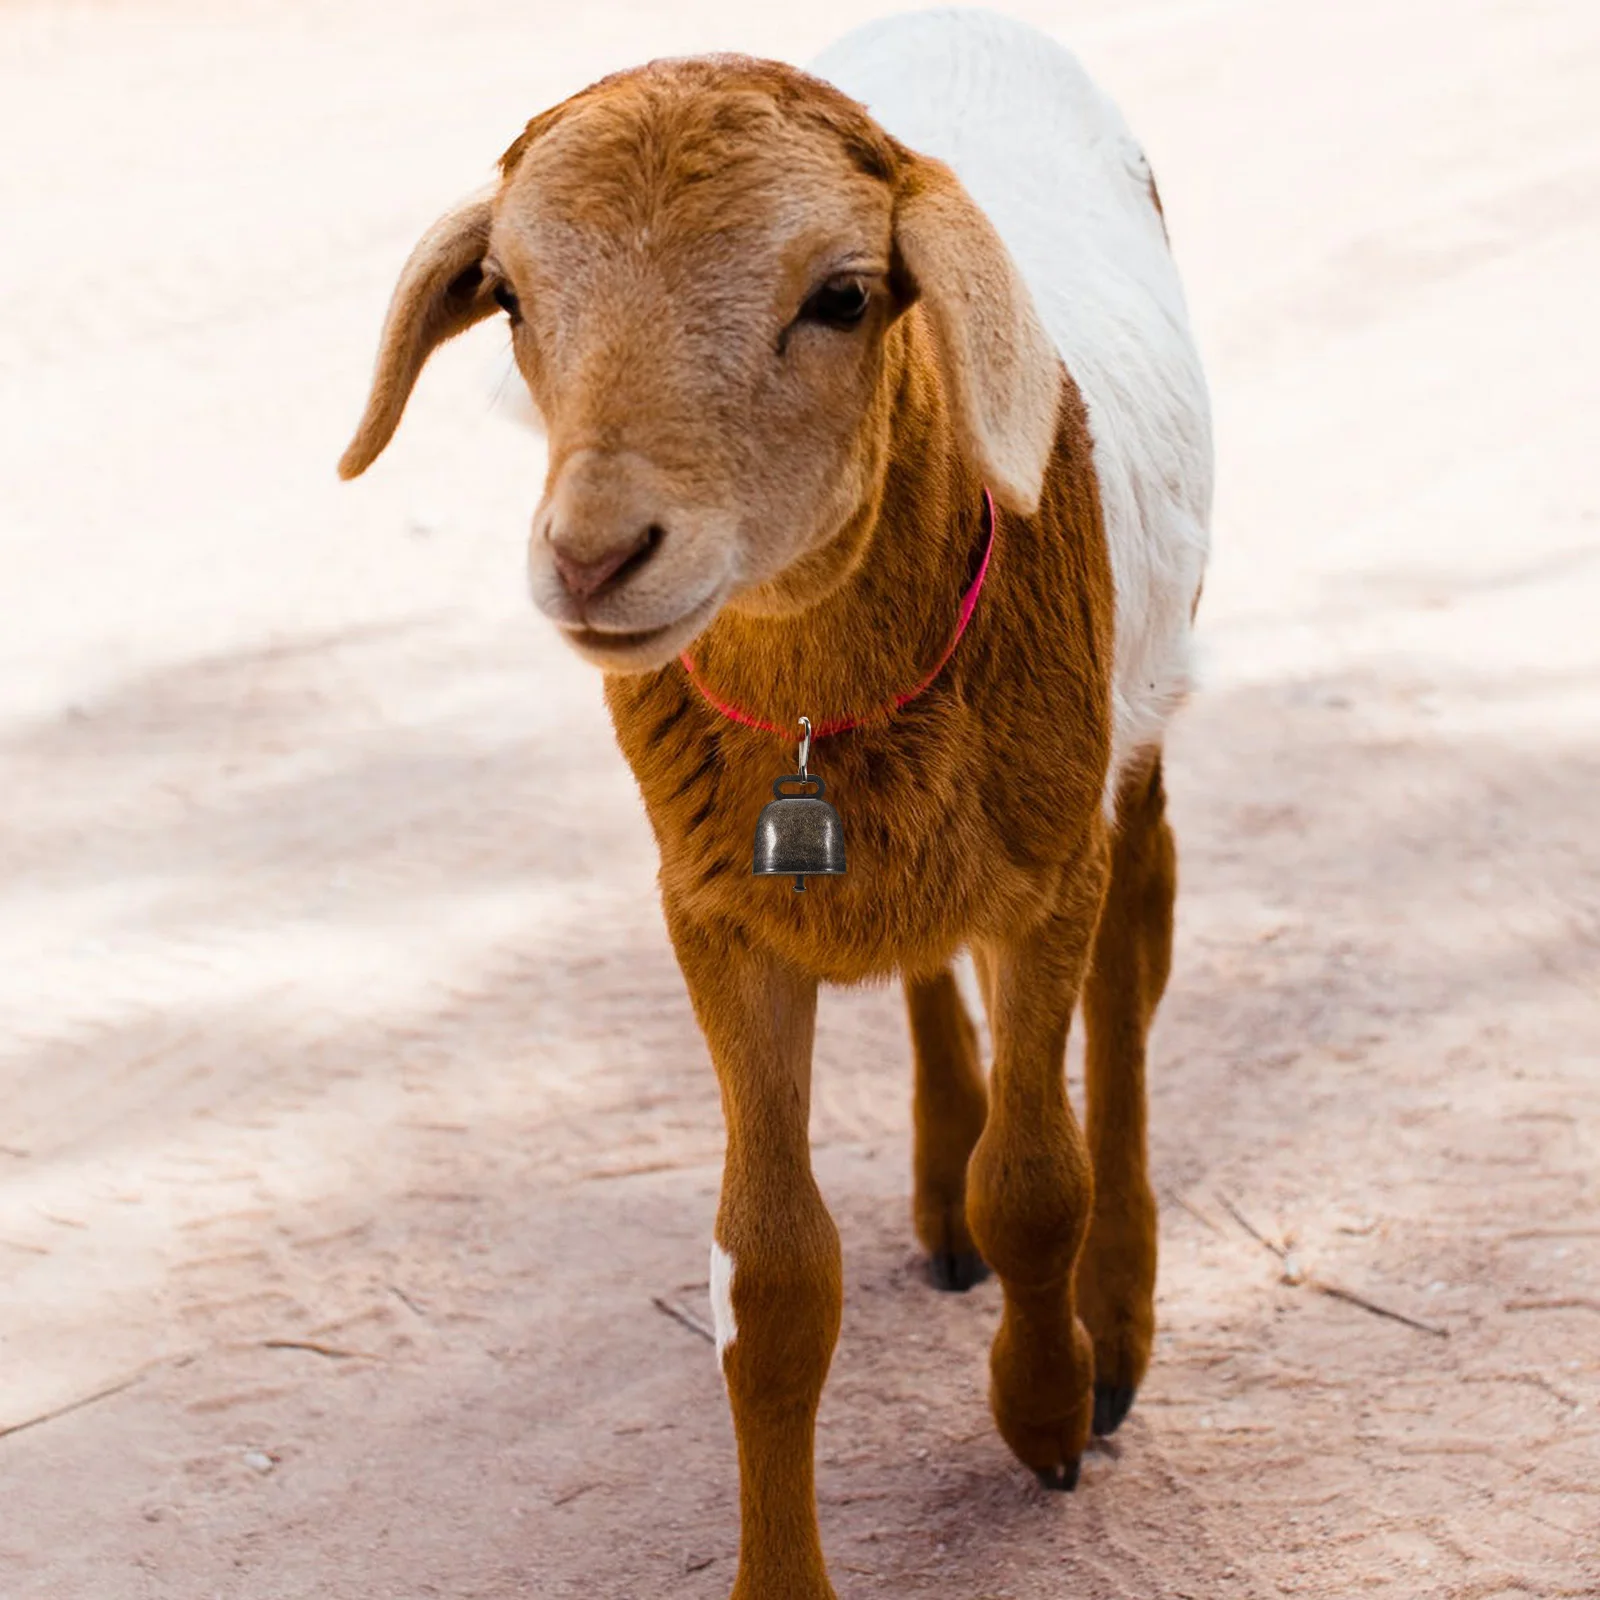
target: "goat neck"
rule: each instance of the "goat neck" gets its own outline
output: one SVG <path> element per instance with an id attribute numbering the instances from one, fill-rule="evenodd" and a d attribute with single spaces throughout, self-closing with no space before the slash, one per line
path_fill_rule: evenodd
<path id="1" fill-rule="evenodd" d="M 871 715 L 918 682 L 947 645 L 983 526 L 983 492 L 978 474 L 962 460 L 928 337 L 913 306 L 886 342 L 883 380 L 861 444 L 870 490 L 854 515 L 827 546 L 800 561 L 780 582 L 725 610 L 694 648 L 697 670 L 720 696 L 783 726 L 806 714 L 816 721 Z"/>

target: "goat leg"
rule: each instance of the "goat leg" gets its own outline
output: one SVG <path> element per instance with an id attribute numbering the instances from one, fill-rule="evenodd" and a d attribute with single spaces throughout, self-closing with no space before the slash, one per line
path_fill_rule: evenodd
<path id="1" fill-rule="evenodd" d="M 995 1047 L 988 1122 L 973 1154 L 969 1175 L 968 1221 L 978 1247 L 1001 1281 L 1005 1310 L 991 1350 L 991 1406 L 997 1426 L 1013 1453 L 1050 1488 L 1073 1489 L 1092 1419 L 1093 1346 L 1076 1310 L 1075 1270 L 1092 1212 L 1093 1176 L 1087 1145 L 1068 1100 L 1064 1050 L 1107 878 L 1104 827 L 1096 817 L 1080 859 L 1065 871 L 1055 912 L 1011 939 L 989 941 L 982 953 Z"/>
<path id="2" fill-rule="evenodd" d="M 711 1286 L 718 1352 L 733 1414 L 740 1468 L 741 1543 L 733 1600 L 833 1600 L 817 1525 L 814 1477 L 814 1420 L 841 1322 L 842 1276 L 839 1236 L 812 1176 L 808 1128 L 810 1077 L 817 981 L 754 949 L 734 932 L 699 928 L 669 905 L 668 921 L 683 972 L 720 1081 L 727 1132 L 723 1183 L 711 1257 Z"/>

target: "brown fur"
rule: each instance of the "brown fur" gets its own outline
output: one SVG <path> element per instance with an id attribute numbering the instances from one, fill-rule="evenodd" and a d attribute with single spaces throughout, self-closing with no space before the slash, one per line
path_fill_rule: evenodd
<path id="1" fill-rule="evenodd" d="M 967 1168 L 987 1117 L 987 1093 L 976 1033 L 948 967 L 931 978 L 906 977 L 905 988 L 914 1055 L 913 1126 L 913 1220 L 918 1238 L 928 1252 L 934 1281 L 943 1288 L 969 1288 L 977 1273 L 977 1251 L 966 1222 Z"/>
<path id="2" fill-rule="evenodd" d="M 411 390 L 431 350 L 494 312 L 495 304 L 487 291 L 482 266 L 493 218 L 492 201 L 486 195 L 472 197 L 440 219 L 418 242 L 401 273 L 382 334 L 372 389 L 360 427 L 339 463 L 340 476 L 349 480 L 364 471 L 384 448 L 400 419 Z"/>
<path id="3" fill-rule="evenodd" d="M 535 597 L 581 651 L 608 668 L 607 702 L 659 845 L 665 918 L 721 1084 L 729 1141 L 715 1238 L 732 1259 L 736 1335 L 723 1362 L 739 1442 L 743 1531 L 736 1598 L 830 1596 L 813 1507 L 813 1424 L 841 1316 L 840 1242 L 812 1178 L 806 1130 L 817 984 L 903 974 L 916 1062 L 915 1227 L 932 1254 L 981 1255 L 1001 1278 L 1005 1313 L 991 1356 L 994 1417 L 1015 1454 L 1059 1486 L 1070 1486 L 1092 1422 L 1094 1379 L 1130 1395 L 1149 1359 L 1155 1223 L 1144 1158 L 1143 1041 L 1169 962 L 1173 868 L 1156 761 L 1125 788 L 1114 833 L 1100 809 L 1109 758 L 1113 591 L 1085 411 L 995 233 L 947 170 L 895 145 L 850 101 L 792 69 L 720 57 L 621 74 L 533 121 L 507 153 L 485 244 L 482 211 L 466 207 L 420 246 L 395 295 L 372 401 L 346 465 L 358 472 L 390 436 L 424 347 L 481 310 L 464 258 L 517 292 L 517 358 L 551 434 L 550 473 L 529 552 Z M 793 750 L 712 710 L 673 657 L 693 637 L 699 673 L 717 694 L 779 724 L 865 714 L 920 678 L 945 645 L 979 539 L 985 481 L 1003 505 L 988 579 L 972 626 L 933 687 L 899 712 L 818 744 L 813 757 L 848 834 L 849 872 L 804 894 L 749 876 L 752 828 Z M 591 563 L 630 546 L 645 518 L 665 529 L 660 550 L 597 600 L 566 590 L 548 550 Z M 792 320 L 814 282 L 841 261 L 871 289 L 869 315 L 850 333 Z M 988 1092 L 949 963 L 964 946 L 976 954 L 996 1051 Z M 1087 1138 L 1065 1094 L 1064 1042 L 1083 991 L 1091 1066 Z"/>
<path id="4" fill-rule="evenodd" d="M 1093 1219 L 1079 1270 L 1083 1314 L 1095 1337 L 1095 1379 L 1101 1391 L 1135 1390 L 1144 1378 L 1150 1354 L 1156 1272 L 1157 1210 L 1147 1171 L 1145 1041 L 1170 972 L 1176 881 L 1176 850 L 1166 811 L 1160 757 L 1125 777 L 1119 802 L 1110 881 L 1085 988 L 1087 1133 L 1096 1179 Z"/>
<path id="5" fill-rule="evenodd" d="M 1170 236 L 1168 232 L 1164 210 L 1155 177 L 1152 173 L 1148 178 L 1147 185 L 1151 202 L 1161 224 L 1163 236 L 1170 244 Z"/>

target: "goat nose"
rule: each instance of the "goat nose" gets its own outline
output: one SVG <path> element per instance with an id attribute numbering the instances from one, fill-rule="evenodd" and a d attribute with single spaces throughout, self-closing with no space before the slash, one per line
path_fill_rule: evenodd
<path id="1" fill-rule="evenodd" d="M 552 533 L 550 539 L 553 563 L 563 584 L 572 595 L 581 600 L 593 599 L 606 589 L 615 587 L 650 559 L 665 537 L 664 530 L 657 524 L 652 524 L 639 532 L 633 540 L 596 554 L 586 551 L 580 553 L 565 545 L 560 536 Z"/>

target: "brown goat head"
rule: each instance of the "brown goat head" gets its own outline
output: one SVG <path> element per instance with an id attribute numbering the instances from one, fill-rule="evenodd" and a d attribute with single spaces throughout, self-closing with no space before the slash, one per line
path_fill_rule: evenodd
<path id="1" fill-rule="evenodd" d="M 792 68 L 739 57 L 656 64 L 604 80 L 534 120 L 502 158 L 500 183 L 441 218 L 416 247 L 393 294 L 367 410 L 339 468 L 345 478 L 360 474 L 386 446 L 429 351 L 501 307 L 510 315 L 514 354 L 549 438 L 549 467 L 529 542 L 534 601 L 583 655 L 609 671 L 654 670 L 687 646 L 724 606 L 771 615 L 805 609 L 845 578 L 865 549 L 891 447 L 895 395 L 910 360 L 932 363 L 963 449 L 1003 505 L 1025 514 L 1035 509 L 1054 438 L 1059 359 L 997 234 L 948 169 L 899 145 L 839 91 Z"/>

